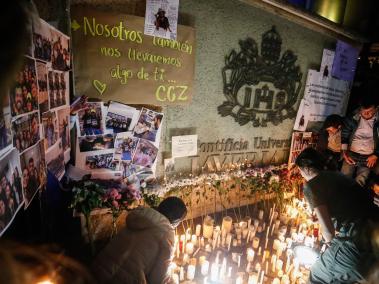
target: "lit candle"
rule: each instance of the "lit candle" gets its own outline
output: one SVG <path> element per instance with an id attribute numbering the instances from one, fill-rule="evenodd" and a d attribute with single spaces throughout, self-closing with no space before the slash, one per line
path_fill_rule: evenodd
<path id="1" fill-rule="evenodd" d="M 232 269 L 231 265 L 228 269 L 228 278 L 231 278 L 232 274 Z"/>
<path id="2" fill-rule="evenodd" d="M 187 273 L 187 279 L 189 280 L 193 280 L 195 276 L 195 266 L 190 264 L 189 266 L 188 264 Z"/>
<path id="3" fill-rule="evenodd" d="M 201 274 L 204 276 L 208 275 L 209 265 L 209 261 L 205 260 L 204 261 L 201 265 Z"/>
<path id="4" fill-rule="evenodd" d="M 255 219 L 254 221 L 254 225 L 255 229 L 257 229 L 259 224 L 259 220 Z"/>
<path id="5" fill-rule="evenodd" d="M 203 247 L 205 246 L 205 242 L 204 237 L 201 237 L 200 242 L 200 246 Z"/>
<path id="6" fill-rule="evenodd" d="M 197 237 L 200 237 L 201 233 L 201 225 L 199 224 L 196 225 L 196 229 L 195 233 Z"/>
<path id="7" fill-rule="evenodd" d="M 264 250 L 263 261 L 266 260 L 268 260 L 270 255 L 270 251 L 268 250 Z"/>
<path id="8" fill-rule="evenodd" d="M 253 240 L 253 248 L 256 249 L 259 247 L 259 243 L 260 239 L 258 237 L 254 237 Z"/>
<path id="9" fill-rule="evenodd" d="M 281 259 L 277 259 L 276 262 L 276 270 L 281 271 L 283 267 L 283 261 Z"/>
<path id="10" fill-rule="evenodd" d="M 262 284 L 263 284 L 264 279 L 264 275 L 265 273 L 266 272 L 262 271 L 261 276 L 259 283 Z"/>
<path id="11" fill-rule="evenodd" d="M 199 259 L 199 265 L 201 266 L 206 260 L 206 256 L 200 256 Z"/>
<path id="12" fill-rule="evenodd" d="M 245 239 L 246 239 L 248 234 L 249 230 L 248 228 L 244 228 L 242 231 L 242 238 Z"/>
<path id="13" fill-rule="evenodd" d="M 254 250 L 251 248 L 247 248 L 246 255 L 247 253 L 247 260 L 248 262 L 252 262 L 254 259 Z"/>
<path id="14" fill-rule="evenodd" d="M 228 252 L 230 249 L 231 244 L 232 240 L 232 236 L 229 232 L 226 237 L 226 244 L 228 248 Z"/>
<path id="15" fill-rule="evenodd" d="M 192 242 L 188 242 L 186 245 L 186 252 L 189 256 L 190 255 L 193 253 L 194 249 L 194 244 Z"/>
<path id="16" fill-rule="evenodd" d="M 262 220 L 263 219 L 264 211 L 263 210 L 259 210 L 259 212 L 258 216 L 259 220 Z"/>
<path id="17" fill-rule="evenodd" d="M 268 274 L 269 264 L 267 260 L 265 263 L 265 273 Z"/>
<path id="18" fill-rule="evenodd" d="M 186 239 L 185 235 L 181 235 L 180 237 L 180 241 L 182 253 L 186 252 L 185 251 Z"/>
<path id="19" fill-rule="evenodd" d="M 243 277 L 242 276 L 238 276 L 236 279 L 236 282 L 234 283 L 239 284 L 243 284 Z"/>
<path id="20" fill-rule="evenodd" d="M 194 234 L 193 236 L 192 234 L 191 241 L 195 247 L 197 244 L 197 236 Z"/>
<path id="21" fill-rule="evenodd" d="M 179 284 L 179 275 L 175 273 L 171 276 L 171 277 L 173 281 L 174 284 Z"/>
<path id="22" fill-rule="evenodd" d="M 189 256 L 186 252 L 183 256 L 183 264 L 185 264 L 189 262 Z"/>
<path id="23" fill-rule="evenodd" d="M 281 284 L 290 284 L 290 280 L 288 276 L 289 275 L 283 275 L 281 279 Z"/>
<path id="24" fill-rule="evenodd" d="M 277 257 L 276 255 L 272 255 L 271 260 L 271 266 L 272 264 L 271 268 L 272 272 L 275 272 L 276 267 L 276 263 Z"/>
<path id="25" fill-rule="evenodd" d="M 204 219 L 203 228 L 203 234 L 204 238 L 208 238 L 208 239 L 212 238 L 213 230 L 213 219 L 209 216 L 208 216 Z"/>
<path id="26" fill-rule="evenodd" d="M 278 250 L 281 244 L 282 243 L 278 240 L 280 239 L 274 239 L 273 244 L 273 250 Z"/>
<path id="27" fill-rule="evenodd" d="M 251 275 L 250 273 L 248 280 L 248 284 L 257 284 L 258 282 L 258 275 L 254 273 L 252 273 Z"/>
<path id="28" fill-rule="evenodd" d="M 272 284 L 280 284 L 280 282 L 279 278 L 274 278 L 272 282 Z"/>
<path id="29" fill-rule="evenodd" d="M 239 225 L 242 230 L 246 228 L 247 228 L 247 222 L 243 221 L 241 221 Z"/>
<path id="30" fill-rule="evenodd" d="M 212 262 L 211 271 L 211 281 L 218 281 L 219 266 L 218 264 L 214 262 L 213 264 Z"/>
<path id="31" fill-rule="evenodd" d="M 180 281 L 184 281 L 184 267 L 180 267 L 180 271 L 179 276 Z"/>
<path id="32" fill-rule="evenodd" d="M 251 224 L 251 217 L 247 216 L 246 217 L 245 215 L 244 220 L 247 224 L 247 227 L 250 228 Z"/>
<path id="33" fill-rule="evenodd" d="M 227 270 L 226 263 L 227 265 L 226 260 L 226 258 L 224 258 L 223 261 L 223 263 L 222 263 L 219 275 L 219 279 L 221 280 L 225 280 L 226 276 L 226 268 Z"/>

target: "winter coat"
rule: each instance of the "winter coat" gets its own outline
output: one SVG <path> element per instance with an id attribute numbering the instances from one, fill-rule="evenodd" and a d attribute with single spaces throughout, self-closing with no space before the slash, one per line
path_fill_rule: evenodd
<path id="1" fill-rule="evenodd" d="M 126 227 L 115 236 L 105 248 L 96 258 L 93 265 L 93 272 L 100 283 L 110 283 L 115 284 L 119 283 L 132 284 L 140 284 L 147 283 L 152 284 L 169 283 L 170 279 L 167 274 L 169 265 L 173 256 L 174 234 L 174 230 L 168 219 L 157 211 L 151 208 L 137 208 L 130 213 L 126 220 Z"/>

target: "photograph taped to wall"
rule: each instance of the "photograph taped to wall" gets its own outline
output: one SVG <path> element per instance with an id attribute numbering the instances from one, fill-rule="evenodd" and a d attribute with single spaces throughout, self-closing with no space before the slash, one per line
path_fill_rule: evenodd
<path id="1" fill-rule="evenodd" d="M 131 132 L 127 133 L 121 133 L 117 134 L 115 144 L 115 152 L 114 159 L 117 160 L 127 161 L 131 161 L 134 155 L 137 145 L 139 139 L 134 137 L 133 137 Z"/>
<path id="2" fill-rule="evenodd" d="M 33 54 L 36 59 L 39 59 L 44 61 L 49 62 L 51 61 L 52 51 L 52 41 L 51 26 L 43 20 L 39 18 L 36 17 L 36 19 L 33 19 Z"/>
<path id="3" fill-rule="evenodd" d="M 12 143 L 11 122 L 11 112 L 9 104 L 9 96 L 6 96 L 1 109 L 0 107 L 0 156 L 9 151 L 12 147 Z"/>
<path id="4" fill-rule="evenodd" d="M 135 137 L 141 138 L 154 142 L 157 140 L 156 137 L 163 120 L 163 114 L 150 110 L 146 108 L 142 108 L 136 125 L 133 132 Z"/>
<path id="5" fill-rule="evenodd" d="M 30 147 L 36 144 L 40 139 L 39 112 L 33 112 L 35 113 L 28 114 L 18 118 L 12 122 L 13 143 L 16 148 L 20 153 L 24 151 Z"/>
<path id="6" fill-rule="evenodd" d="M 57 142 L 59 133 L 58 132 L 58 119 L 55 111 L 50 111 L 43 114 L 42 115 L 43 134 L 44 140 L 44 146 L 45 152 Z"/>
<path id="7" fill-rule="evenodd" d="M 70 49 L 70 38 L 54 28 L 51 29 L 52 47 L 52 52 L 51 56 L 52 68 L 56 70 L 65 71 L 66 71 L 70 70 L 71 66 Z"/>
<path id="8" fill-rule="evenodd" d="M 177 27 L 179 4 L 179 0 L 147 0 L 146 5 L 145 21 L 144 30 L 144 34 L 159 37 L 176 40 L 177 36 Z"/>
<path id="9" fill-rule="evenodd" d="M 20 155 L 20 161 L 22 173 L 22 183 L 23 193 L 25 204 L 25 208 L 27 208 L 40 187 L 43 182 L 44 182 L 46 174 L 46 167 L 45 160 L 44 151 L 42 143 L 37 143 L 35 146 L 30 148 Z"/>
<path id="10" fill-rule="evenodd" d="M 113 149 L 114 147 L 114 135 L 112 134 L 104 134 L 100 135 L 88 136 L 78 137 L 79 142 L 79 146 L 80 152 L 99 151 L 109 149 Z"/>
<path id="11" fill-rule="evenodd" d="M 110 102 L 108 109 L 107 115 L 105 120 L 106 128 L 109 129 L 113 129 L 114 133 L 126 132 L 132 130 L 134 127 L 138 118 L 139 112 L 137 109 L 117 102 Z"/>
<path id="12" fill-rule="evenodd" d="M 84 108 L 78 111 L 79 131 L 80 136 L 88 135 L 92 136 L 93 135 L 99 135 L 104 133 L 104 129 L 103 124 L 104 124 L 103 115 L 103 102 L 97 102 L 95 103 L 86 103 Z"/>
<path id="13" fill-rule="evenodd" d="M 158 148 L 156 147 L 150 142 L 148 140 L 140 139 L 137 145 L 136 151 L 134 155 L 132 160 L 134 164 L 139 165 L 145 167 L 151 168 L 157 156 L 158 150 Z"/>
<path id="14" fill-rule="evenodd" d="M 137 173 L 138 172 L 142 169 L 142 167 L 134 164 L 130 161 L 121 161 L 120 165 L 120 169 L 122 172 L 123 179 L 124 178 L 126 178 Z"/>
<path id="15" fill-rule="evenodd" d="M 15 84 L 11 88 L 10 92 L 10 96 L 11 112 L 13 117 L 26 113 L 38 110 L 38 91 L 35 60 L 28 57 L 24 57 L 24 63 L 19 71 L 16 76 Z"/>
<path id="16" fill-rule="evenodd" d="M 45 63 L 38 61 L 36 63 L 37 72 L 38 88 L 38 98 L 40 114 L 45 112 L 48 111 L 49 107 L 48 98 L 47 75 L 47 67 Z"/>
<path id="17" fill-rule="evenodd" d="M 113 153 L 105 153 L 107 154 L 90 155 L 86 156 L 85 165 L 85 169 L 89 170 L 102 169 L 114 170 L 118 170 L 118 166 L 119 162 L 113 160 Z"/>
<path id="18" fill-rule="evenodd" d="M 67 107 L 57 111 L 58 115 L 59 134 L 59 138 L 61 139 L 62 148 L 64 152 L 68 150 L 70 147 L 70 109 L 71 108 Z"/>
<path id="19" fill-rule="evenodd" d="M 20 160 L 17 151 L 14 149 L 5 155 L 3 159 L 0 160 L 0 236 L 4 233 L 13 220 L 18 210 L 22 207 L 23 201 Z"/>
<path id="20" fill-rule="evenodd" d="M 64 106 L 68 106 L 69 100 L 69 76 L 68 72 L 61 72 L 49 70 L 48 72 L 49 100 L 49 105 L 50 109 L 56 108 Z"/>
<path id="21" fill-rule="evenodd" d="M 59 180 L 64 176 L 65 170 L 64 155 L 63 150 L 61 146 L 61 143 L 56 143 L 45 155 L 46 157 L 47 169 Z"/>

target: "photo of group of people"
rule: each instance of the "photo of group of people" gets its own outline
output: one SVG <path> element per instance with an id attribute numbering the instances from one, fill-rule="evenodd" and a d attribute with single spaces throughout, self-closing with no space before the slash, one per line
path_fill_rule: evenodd
<path id="1" fill-rule="evenodd" d="M 22 184 L 20 170 L 20 164 L 19 157 L 16 150 L 12 150 L 5 156 L 0 161 L 0 237 L 11 222 L 19 209 L 22 205 L 24 200 L 22 192 Z"/>
<path id="2" fill-rule="evenodd" d="M 45 157 L 47 165 L 48 170 L 56 177 L 60 180 L 62 178 L 65 172 L 64 153 L 62 150 L 61 144 L 57 143 L 47 152 L 46 153 Z"/>
<path id="3" fill-rule="evenodd" d="M 12 143 L 11 122 L 11 116 L 10 111 L 9 102 L 8 100 L 8 104 L 4 102 L 5 106 L 1 108 L 0 109 L 0 155 L 4 154 L 2 153 L 6 151 L 7 151 L 10 146 Z"/>
<path id="4" fill-rule="evenodd" d="M 13 143 L 16 148 L 20 153 L 37 143 L 40 139 L 39 118 L 39 112 L 35 112 L 30 114 L 23 116 L 13 121 L 12 123 Z"/>
<path id="5" fill-rule="evenodd" d="M 114 159 L 117 160 L 127 161 L 131 161 L 135 152 L 137 145 L 139 139 L 131 136 L 130 134 L 118 134 L 116 138 Z"/>
<path id="6" fill-rule="evenodd" d="M 86 157 L 86 166 L 88 170 L 95 169 L 105 169 L 116 170 L 118 163 L 118 162 L 113 160 L 113 153 L 110 153 L 106 154 L 101 154 L 97 155 L 89 156 Z"/>
<path id="7" fill-rule="evenodd" d="M 144 108 L 142 108 L 138 121 L 134 129 L 134 136 L 136 137 L 145 139 L 154 142 L 156 139 L 157 133 L 160 127 L 163 118 L 163 114 Z"/>
<path id="8" fill-rule="evenodd" d="M 79 137 L 79 146 L 80 152 L 86 152 L 93 151 L 110 149 L 114 148 L 114 138 L 113 134 L 104 134 L 106 135 L 88 136 Z"/>
<path id="9" fill-rule="evenodd" d="M 87 103 L 84 109 L 80 110 L 78 113 L 79 126 L 80 130 L 80 134 L 81 136 L 88 135 L 99 135 L 104 133 L 103 120 L 102 103 Z"/>
<path id="10" fill-rule="evenodd" d="M 120 103 L 114 102 L 110 102 L 108 109 L 107 115 L 105 120 L 106 128 L 113 130 L 113 133 L 117 133 L 130 131 L 134 126 L 138 116 L 138 111 L 134 108 Z"/>
<path id="11" fill-rule="evenodd" d="M 28 58 L 30 57 L 25 57 L 24 63 L 22 69 L 18 73 L 16 77 L 16 81 L 13 87 L 10 92 L 11 110 L 12 116 L 16 116 L 18 115 L 36 110 L 38 110 L 38 89 L 36 73 L 36 67 L 34 59 Z"/>
<path id="12" fill-rule="evenodd" d="M 22 173 L 22 185 L 25 204 L 26 209 L 41 185 L 41 181 L 45 180 L 46 170 L 45 157 L 43 148 L 42 143 L 39 143 L 32 147 L 20 155 L 20 161 Z"/>
<path id="13" fill-rule="evenodd" d="M 44 21 L 40 19 L 33 20 L 33 44 L 34 50 L 33 54 L 36 59 L 39 59 L 47 62 L 51 62 L 53 69 L 57 70 L 66 71 L 70 70 L 71 66 L 70 51 L 70 39 L 65 35 Z"/>
<path id="14" fill-rule="evenodd" d="M 46 151 L 52 146 L 55 144 L 58 138 L 58 129 L 57 125 L 58 121 L 57 117 L 56 112 L 49 112 L 51 111 L 44 113 L 43 112 L 42 117 L 44 143 L 45 152 Z"/>
<path id="15" fill-rule="evenodd" d="M 37 61 L 36 64 L 37 70 L 38 90 L 38 97 L 39 107 L 40 113 L 43 113 L 49 110 L 48 96 L 47 75 L 47 68 L 45 63 Z"/>
<path id="16" fill-rule="evenodd" d="M 148 167 L 150 168 L 153 164 L 156 158 L 158 152 L 158 148 L 156 147 L 150 142 L 146 140 L 142 139 L 140 139 L 138 143 L 137 148 L 132 160 L 134 164 L 139 165 L 144 167 Z"/>
<path id="17" fill-rule="evenodd" d="M 50 105 L 50 109 L 51 109 L 62 106 L 67 105 L 69 99 L 68 96 L 68 88 L 67 90 L 68 82 L 68 73 L 66 72 L 61 72 L 53 71 L 49 70 L 48 73 L 49 97 Z"/>

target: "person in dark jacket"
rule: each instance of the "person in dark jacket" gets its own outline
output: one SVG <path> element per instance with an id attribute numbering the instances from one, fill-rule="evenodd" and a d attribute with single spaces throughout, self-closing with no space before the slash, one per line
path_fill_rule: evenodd
<path id="1" fill-rule="evenodd" d="M 309 280 L 310 283 L 362 283 L 375 260 L 371 250 L 371 228 L 377 223 L 379 215 L 378 209 L 372 201 L 369 191 L 361 187 L 352 179 L 345 176 L 341 172 L 324 171 L 324 165 L 321 154 L 313 148 L 307 148 L 300 153 L 295 162 L 306 182 L 304 186 L 304 195 L 306 200 L 315 214 L 321 227 L 322 235 L 327 248 L 321 256 L 311 268 Z"/>
<path id="2" fill-rule="evenodd" d="M 174 229 L 184 218 L 187 212 L 186 207 L 183 201 L 176 197 L 168 197 L 160 203 L 157 209 L 149 208 L 138 208 L 134 210 L 127 216 L 125 229 L 115 236 L 100 254 L 96 258 L 93 265 L 93 272 L 100 283 L 110 283 L 115 284 L 119 283 L 138 284 L 148 283 L 153 284 L 169 283 L 171 280 L 168 274 L 168 268 L 173 256 L 174 242 Z"/>
<path id="3" fill-rule="evenodd" d="M 336 114 L 332 114 L 327 117 L 320 132 L 319 139 L 317 146 L 317 150 L 321 152 L 324 156 L 326 160 L 326 165 L 329 170 L 339 170 L 342 163 L 341 158 L 341 130 L 343 122 L 343 118 Z"/>
<path id="4" fill-rule="evenodd" d="M 348 177 L 352 177 L 356 174 L 355 180 L 361 185 L 364 186 L 370 173 L 371 169 L 375 167 L 379 154 L 379 135 L 379 123 L 376 103 L 369 97 L 364 97 L 361 103 L 359 110 L 354 114 L 345 118 L 344 124 L 342 128 L 341 138 L 343 155 L 344 160 L 341 171 L 343 173 Z"/>

